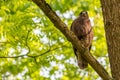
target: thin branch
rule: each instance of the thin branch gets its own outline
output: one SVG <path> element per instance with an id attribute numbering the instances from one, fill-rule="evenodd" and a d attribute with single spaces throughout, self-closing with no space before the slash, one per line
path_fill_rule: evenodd
<path id="1" fill-rule="evenodd" d="M 32 1 L 40 7 L 38 8 L 42 8 L 41 9 L 45 14 L 51 21 L 55 26 L 55 27 L 61 31 L 66 37 L 68 40 L 69 41 L 75 46 L 80 53 L 84 53 L 80 55 L 85 58 L 83 59 L 86 59 L 93 68 L 99 75 L 100 76 L 105 80 L 111 80 L 112 79 L 107 72 L 103 67 L 104 66 L 101 66 L 99 62 L 90 54 L 88 49 L 84 47 L 82 47 L 81 43 L 75 35 L 74 33 L 69 30 L 66 24 L 62 22 L 62 21 L 52 9 L 45 1 L 46 0 L 32 0 Z"/>
<path id="2" fill-rule="evenodd" d="M 0 58 L 17 58 L 27 56 L 26 53 L 25 55 L 21 55 L 15 56 L 0 56 Z"/>
<path id="3" fill-rule="evenodd" d="M 32 31 L 30 30 L 29 29 L 26 37 L 25 43 L 28 49 L 28 51 L 27 56 L 30 52 L 30 48 L 28 44 L 28 41 L 29 33 Z"/>
<path id="4" fill-rule="evenodd" d="M 48 53 L 55 50 L 60 48 L 61 47 L 56 47 L 58 48 L 55 48 L 51 50 L 50 49 L 43 53 L 38 55 L 32 56 L 28 55 L 28 57 L 38 57 L 46 54 L 47 53 Z"/>
<path id="5" fill-rule="evenodd" d="M 45 55 L 46 54 L 50 52 L 58 49 L 62 47 L 64 46 L 61 46 L 61 47 L 57 47 L 51 50 L 52 49 L 49 49 L 43 53 L 42 53 L 38 55 L 33 55 L 35 56 L 31 55 L 28 55 L 28 53 L 23 55 L 13 56 L 0 56 L 0 58 L 17 58 L 26 56 L 29 57 L 34 58 Z"/>
<path id="6" fill-rule="evenodd" d="M 1 43 L 7 44 L 5 43 L 11 43 L 7 41 L 4 42 L 0 42 Z"/>

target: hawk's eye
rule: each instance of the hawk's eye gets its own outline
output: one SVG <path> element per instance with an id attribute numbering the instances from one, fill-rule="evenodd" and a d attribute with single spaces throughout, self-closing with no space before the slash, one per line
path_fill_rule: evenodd
<path id="1" fill-rule="evenodd" d="M 79 14 L 82 15 L 82 12 Z"/>
<path id="2" fill-rule="evenodd" d="M 87 14 L 87 13 L 88 12 L 84 11 L 80 13 L 80 15 Z"/>
<path id="3" fill-rule="evenodd" d="M 84 13 L 82 12 L 79 14 L 82 15 Z"/>
<path id="4" fill-rule="evenodd" d="M 82 11 L 79 15 L 83 16 L 87 15 L 87 11 Z"/>

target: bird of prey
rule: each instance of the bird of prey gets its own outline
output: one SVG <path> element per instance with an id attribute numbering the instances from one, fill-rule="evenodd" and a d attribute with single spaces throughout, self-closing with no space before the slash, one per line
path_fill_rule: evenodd
<path id="1" fill-rule="evenodd" d="M 84 47 L 88 47 L 89 48 L 89 52 L 90 51 L 92 43 L 93 35 L 93 33 L 90 21 L 88 14 L 86 11 L 82 11 L 79 15 L 78 18 L 75 19 L 72 24 L 70 30 L 74 32 L 74 33 L 82 43 L 82 44 Z M 76 49 L 74 45 L 73 48 L 75 54 L 77 58 L 78 66 L 81 68 L 79 69 L 83 69 L 87 68 L 88 64 L 88 62 L 80 55 L 83 53 L 79 53 L 77 49 Z"/>

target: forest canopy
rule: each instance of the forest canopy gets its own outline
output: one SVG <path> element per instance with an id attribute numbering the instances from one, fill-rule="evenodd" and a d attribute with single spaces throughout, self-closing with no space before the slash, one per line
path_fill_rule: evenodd
<path id="1" fill-rule="evenodd" d="M 21 80 L 31 80 L 29 79 L 36 80 L 85 80 L 99 80 L 100 78 L 97 73 L 93 70 L 91 66 L 84 70 L 79 69 L 77 65 L 76 58 L 73 52 L 71 43 L 67 40 L 65 36 L 57 29 L 55 28 L 53 24 L 45 15 L 36 4 L 35 5 L 32 1 L 24 0 L 0 0 L 0 76 L 1 74 L 0 79 L 5 79 L 12 80 L 10 79 Z M 71 1 L 65 0 L 46 0 L 46 1 L 52 8 L 67 26 L 70 28 L 72 22 L 79 14 L 82 10 L 88 11 L 92 25 L 94 33 L 94 37 L 91 52 L 94 57 L 105 67 L 108 72 L 110 72 L 109 64 L 108 60 L 107 49 L 106 45 L 105 34 L 103 26 L 103 22 L 102 13 L 100 2 L 99 0 L 69 0 Z"/>

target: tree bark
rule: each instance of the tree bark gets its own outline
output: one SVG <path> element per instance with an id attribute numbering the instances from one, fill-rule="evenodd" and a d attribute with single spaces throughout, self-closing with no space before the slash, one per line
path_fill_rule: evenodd
<path id="1" fill-rule="evenodd" d="M 90 53 L 89 55 L 89 49 L 82 47 L 80 42 L 76 36 L 75 36 L 73 32 L 72 32 L 68 29 L 66 24 L 61 21 L 61 20 L 51 8 L 45 1 L 46 0 L 33 0 L 33 2 L 37 4 L 42 10 L 45 14 L 51 21 L 55 26 L 55 27 L 61 31 L 66 37 L 77 49 L 77 51 L 78 49 L 80 53 L 85 53 L 81 55 L 88 61 L 88 62 L 93 68 L 101 77 L 102 79 L 107 80 L 111 80 L 111 78 L 108 74 L 107 72 L 99 63 Z"/>
<path id="2" fill-rule="evenodd" d="M 104 23 L 105 27 L 106 37 L 107 42 L 108 50 L 109 57 L 111 70 L 113 79 L 118 80 L 120 80 L 120 0 L 101 0 L 102 9 L 103 11 Z"/>

